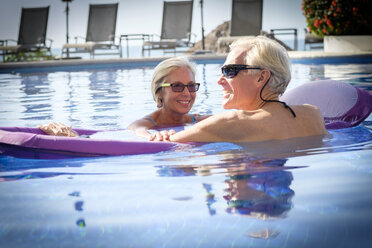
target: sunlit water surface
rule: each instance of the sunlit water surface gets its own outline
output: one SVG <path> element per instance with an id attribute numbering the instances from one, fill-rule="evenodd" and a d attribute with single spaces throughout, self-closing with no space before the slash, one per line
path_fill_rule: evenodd
<path id="1" fill-rule="evenodd" d="M 365 247 L 372 247 L 372 126 L 371 116 L 358 127 L 331 131 L 329 136 L 322 139 L 318 138 L 248 144 L 214 143 L 196 147 L 187 147 L 155 154 L 97 158 L 82 158 L 58 160 L 34 160 L 0 156 L 0 247 Z M 105 130 L 125 129 L 130 122 L 154 110 L 155 106 L 150 91 L 150 84 L 153 66 L 133 69 L 120 68 L 100 70 L 80 70 L 76 68 L 66 71 L 0 74 L 0 126 L 34 126 L 54 120 L 76 127 Z M 372 64 L 308 64 L 293 63 L 291 88 L 318 79 L 341 80 L 368 90 L 372 90 Z M 214 64 L 198 64 L 196 81 L 202 83 L 192 113 L 212 114 L 224 111 L 220 106 L 222 93 L 217 82 L 222 61 Z"/>

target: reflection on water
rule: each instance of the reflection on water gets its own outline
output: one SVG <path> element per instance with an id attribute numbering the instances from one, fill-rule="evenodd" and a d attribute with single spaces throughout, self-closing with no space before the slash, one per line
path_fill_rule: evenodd
<path id="1" fill-rule="evenodd" d="M 227 202 L 227 213 L 240 214 L 246 216 L 263 219 L 264 220 L 280 218 L 285 218 L 285 214 L 291 209 L 292 205 L 291 201 L 294 191 L 289 187 L 293 179 L 291 172 L 285 171 L 276 171 L 272 172 L 266 172 L 254 174 L 236 174 L 233 172 L 227 172 L 228 179 L 226 181 L 226 194 L 224 198 Z"/>
<path id="2" fill-rule="evenodd" d="M 245 246 L 249 244 L 254 247 L 305 247 L 341 245 L 336 234 L 348 232 L 351 240 L 356 237 L 365 248 L 369 238 L 362 234 L 370 227 L 371 213 L 367 211 L 372 201 L 370 197 L 371 174 L 359 168 L 370 169 L 371 149 L 372 145 L 370 131 L 362 126 L 344 132 L 332 131 L 330 137 L 302 144 L 297 140 L 291 145 L 289 141 L 251 144 L 207 144 L 175 152 L 165 152 L 140 156 L 127 156 L 104 158 L 83 158 L 53 161 L 45 160 L 41 161 L 0 157 L 0 176 L 4 181 L 0 183 L 1 218 L 0 241 L 7 245 L 16 238 L 11 234 L 22 224 L 24 230 L 16 233 L 29 243 L 42 243 L 48 246 L 56 242 L 65 242 L 65 247 L 74 245 L 71 240 L 78 240 L 83 247 L 94 247 L 88 240 L 103 244 L 119 245 L 120 241 L 134 247 L 155 247 L 167 244 L 175 248 L 180 240 L 195 247 L 201 242 L 207 247 L 215 240 L 217 247 Z M 351 156 L 349 150 L 369 153 Z M 364 134 L 358 138 L 347 137 L 357 133 Z M 366 222 L 361 222 L 359 212 L 366 218 Z M 357 228 L 364 230 L 357 235 L 353 230 Z M 39 216 L 37 221 L 26 216 Z M 345 161 L 352 166 L 341 165 Z M 329 171 L 332 166 L 337 168 L 333 171 Z M 354 200 L 349 201 L 351 194 Z M 326 163 L 320 164 L 323 159 Z"/>
<path id="3" fill-rule="evenodd" d="M 175 177 L 196 176 L 210 176 L 214 174 L 223 174 L 226 178 L 224 182 L 225 185 L 223 197 L 219 200 L 226 200 L 226 210 L 228 213 L 239 214 L 259 218 L 264 220 L 274 218 L 284 218 L 286 212 L 291 209 L 291 199 L 295 192 L 289 188 L 293 179 L 291 171 L 285 171 L 296 167 L 284 167 L 286 159 L 266 160 L 249 160 L 242 157 L 231 154 L 229 155 L 235 158 L 225 159 L 222 164 L 216 165 L 190 166 L 163 166 L 156 171 L 161 176 Z M 216 211 L 213 206 L 218 200 L 213 189 L 213 184 L 203 183 L 203 187 L 206 193 L 205 200 L 210 215 L 215 215 Z"/>

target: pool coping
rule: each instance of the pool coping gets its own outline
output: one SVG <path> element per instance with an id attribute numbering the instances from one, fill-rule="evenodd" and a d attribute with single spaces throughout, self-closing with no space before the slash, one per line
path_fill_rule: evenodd
<path id="1" fill-rule="evenodd" d="M 79 59 L 62 59 L 46 61 L 18 62 L 14 62 L 0 63 L 0 73 L 10 73 L 34 70 L 37 68 L 42 71 L 47 70 L 67 70 L 71 67 L 76 66 L 95 69 L 93 68 L 122 67 L 131 68 L 141 66 L 154 66 L 163 60 L 173 56 L 163 56 L 161 57 L 149 57 L 127 58 L 111 58 Z M 362 59 L 362 62 L 367 63 L 372 63 L 372 52 L 335 52 L 313 51 L 289 51 L 288 54 L 292 61 L 298 63 L 305 62 L 305 60 L 310 60 L 310 62 L 318 63 L 322 62 L 325 63 L 329 62 L 331 63 L 338 59 L 344 59 L 349 60 Z M 186 55 L 193 61 L 203 63 L 223 63 L 227 55 L 228 54 L 202 54 L 194 55 Z"/>

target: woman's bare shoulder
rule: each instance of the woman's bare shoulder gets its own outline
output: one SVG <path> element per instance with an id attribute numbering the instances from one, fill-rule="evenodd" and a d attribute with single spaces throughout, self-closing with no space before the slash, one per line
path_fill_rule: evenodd
<path id="1" fill-rule="evenodd" d="M 135 129 L 141 127 L 147 128 L 151 128 L 155 126 L 153 122 L 152 122 L 150 118 L 154 119 L 154 112 L 152 113 L 132 122 L 128 127 L 128 129 L 134 130 Z"/>

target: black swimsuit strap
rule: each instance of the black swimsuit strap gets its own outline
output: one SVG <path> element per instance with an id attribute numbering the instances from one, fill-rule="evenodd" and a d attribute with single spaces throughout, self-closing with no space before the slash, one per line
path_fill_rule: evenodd
<path id="1" fill-rule="evenodd" d="M 296 117 L 296 115 L 293 109 L 288 105 L 284 102 L 283 101 L 275 100 L 268 100 L 262 99 L 262 98 L 261 96 L 262 101 L 269 102 L 277 102 L 281 104 L 290 111 L 294 118 Z"/>
<path id="2" fill-rule="evenodd" d="M 270 80 L 271 78 L 271 74 L 269 78 L 263 87 L 262 88 L 260 92 L 260 97 L 262 101 L 267 102 L 277 102 L 281 104 L 290 111 L 294 118 L 296 118 L 296 115 L 292 108 L 283 101 L 275 100 L 267 100 L 262 98 L 262 94 L 263 90 L 266 86 Z"/>

